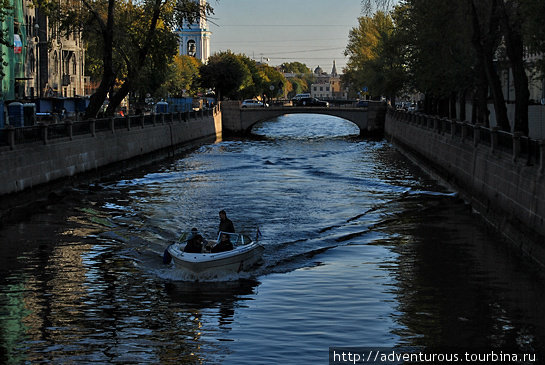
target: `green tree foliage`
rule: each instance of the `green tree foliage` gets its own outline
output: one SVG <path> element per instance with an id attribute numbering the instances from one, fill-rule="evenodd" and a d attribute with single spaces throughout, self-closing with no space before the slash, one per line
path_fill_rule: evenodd
<path id="1" fill-rule="evenodd" d="M 313 84 L 304 78 L 296 77 L 295 78 L 291 78 L 287 80 L 287 84 L 285 88 L 286 93 L 288 98 L 291 98 L 298 94 L 304 93 L 308 93 L 310 89 L 309 90 L 309 85 Z"/>
<path id="2" fill-rule="evenodd" d="M 100 80 L 99 86 L 92 96 L 85 117 L 95 117 L 108 94 L 110 102 L 106 112 L 111 115 L 123 99 L 131 92 L 141 93 L 157 90 L 163 82 L 160 75 L 166 75 L 168 67 L 176 51 L 176 38 L 172 31 L 185 20 L 192 24 L 199 16 L 208 16 L 213 10 L 208 3 L 203 7 L 193 0 L 144 0 L 136 2 L 128 0 L 81 0 L 81 4 L 69 2 L 59 2 L 55 0 L 35 0 L 38 7 L 48 11 L 51 20 L 57 23 L 62 30 L 69 32 L 76 30 L 81 32 L 88 44 L 89 72 Z"/>
<path id="3" fill-rule="evenodd" d="M 364 16 L 359 18 L 359 26 L 350 31 L 348 44 L 344 54 L 349 57 L 344 79 L 350 86 L 353 92 L 359 92 L 366 86 L 371 94 L 377 97 L 383 95 L 393 97 L 403 88 L 405 75 L 402 44 L 398 41 L 392 16 L 379 10 L 373 17 Z"/>
<path id="4" fill-rule="evenodd" d="M 522 16 L 525 21 L 523 24 L 523 32 L 524 42 L 528 49 L 529 54 L 542 54 L 545 50 L 545 23 L 543 20 L 543 14 L 545 14 L 545 2 L 541 0 L 526 0 L 521 10 Z M 528 65 L 532 67 L 535 66 L 538 75 L 543 75 L 545 72 L 545 59 L 544 57 L 530 61 L 534 63 Z"/>
<path id="5" fill-rule="evenodd" d="M 302 63 L 298 62 L 291 62 L 289 63 L 283 63 L 280 67 L 281 71 L 285 73 L 291 73 L 304 75 L 305 74 L 311 74 L 312 72 L 308 66 Z"/>
<path id="6" fill-rule="evenodd" d="M 264 96 L 271 98 L 282 96 L 288 83 L 282 73 L 275 68 L 267 65 L 257 63 L 245 55 L 237 55 L 229 51 L 218 53 L 210 57 L 206 65 L 201 66 L 200 71 L 200 80 L 201 86 L 214 89 L 219 98 L 239 99 L 252 98 L 259 96 Z"/>
<path id="7" fill-rule="evenodd" d="M 287 81 L 283 74 L 275 68 L 267 65 L 259 65 L 258 67 L 260 79 L 257 83 L 259 87 L 257 90 L 257 94 L 261 95 L 265 95 L 268 99 L 277 98 L 284 95 L 284 91 L 287 84 Z"/>
<path id="8" fill-rule="evenodd" d="M 183 55 L 176 55 L 169 66 L 168 75 L 162 89 L 162 95 L 168 94 L 176 96 L 180 96 L 184 95 L 184 90 L 186 94 L 194 95 L 198 90 L 198 81 L 200 77 L 199 70 L 202 65 L 202 62 L 194 57 Z"/>
<path id="9" fill-rule="evenodd" d="M 247 64 L 242 61 L 241 58 L 230 51 L 216 53 L 209 58 L 208 63 L 200 67 L 200 78 L 201 86 L 213 89 L 220 100 L 226 98 L 235 99 L 239 97 L 241 90 L 251 85 L 252 80 L 252 76 Z"/>
<path id="10" fill-rule="evenodd" d="M 377 12 L 371 17 L 369 11 L 376 9 L 389 9 L 393 2 L 383 0 L 362 0 L 365 17 L 360 18 L 359 26 L 351 31 L 346 53 L 350 58 L 345 78 L 357 85 L 364 83 L 372 87 L 374 92 L 389 95 L 401 86 L 405 89 L 423 92 L 426 96 L 426 107 L 428 112 L 456 117 L 456 99 L 460 106 L 460 114 L 465 115 L 465 104 L 468 99 L 473 101 L 473 121 L 488 123 L 488 99 L 493 100 L 496 120 L 501 128 L 510 129 L 500 77 L 510 71 L 515 92 L 515 109 L 514 130 L 528 132 L 528 74 L 531 69 L 538 70 L 530 76 L 543 78 L 544 65 L 541 57 L 534 65 L 525 58 L 525 54 L 543 54 L 545 50 L 545 24 L 542 20 L 545 4 L 542 0 L 470 0 L 443 2 L 432 0 L 405 0 L 397 4 L 389 14 Z"/>

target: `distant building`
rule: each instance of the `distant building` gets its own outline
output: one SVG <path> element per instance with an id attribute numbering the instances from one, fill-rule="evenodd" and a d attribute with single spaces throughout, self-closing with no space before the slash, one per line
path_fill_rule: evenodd
<path id="1" fill-rule="evenodd" d="M 311 84 L 310 89 L 311 96 L 321 99 L 341 99 L 345 100 L 349 97 L 347 91 L 343 89 L 340 76 L 337 72 L 336 67 L 336 63 L 337 62 L 333 61 L 333 66 L 332 70 L 330 74 L 328 74 L 319 66 L 314 70 L 314 74 L 316 78 L 316 83 Z"/>
<path id="2" fill-rule="evenodd" d="M 8 30 L 6 39 L 15 46 L 11 48 L 2 46 L 2 59 L 7 61 L 7 65 L 0 64 L 5 75 L 1 83 L 1 96 L 6 101 L 18 99 L 52 96 L 66 97 L 83 96 L 85 88 L 84 67 L 85 51 L 80 34 L 71 34 L 66 37 L 61 36 L 58 29 L 50 25 L 47 17 L 39 12 L 38 8 L 28 0 L 10 0 L 12 10 L 0 26 Z"/>
<path id="3" fill-rule="evenodd" d="M 177 29 L 176 32 L 179 38 L 179 54 L 191 56 L 201 60 L 201 62 L 206 63 L 210 55 L 210 40 L 211 32 L 209 31 L 206 17 L 202 16 L 198 18 L 196 23 L 192 24 L 185 22 L 183 23 L 181 28 Z M 206 5 L 206 0 L 194 0 L 196 3 L 197 1 L 202 8 Z"/>
<path id="4" fill-rule="evenodd" d="M 85 96 L 85 82 L 87 81 L 84 75 L 85 65 L 85 48 L 80 33 L 73 33 L 66 35 L 62 35 L 58 28 L 49 22 L 48 18 L 36 11 L 37 26 L 34 26 L 35 33 L 33 39 L 34 45 L 38 48 L 39 80 L 40 97 L 70 97 Z"/>
<path id="5" fill-rule="evenodd" d="M 26 77 L 25 70 L 25 63 L 27 56 L 27 28 L 25 22 L 25 5 L 23 0 L 11 0 L 7 2 L 11 9 L 2 9 L 7 11 L 7 15 L 0 23 L 4 40 L 14 47 L 8 47 L 4 45 L 0 44 L 0 50 L 2 61 L 0 64 L 0 98 L 3 100 L 12 100 L 18 97 L 22 97 L 24 93 L 24 85 Z"/>
<path id="6" fill-rule="evenodd" d="M 332 92 L 331 87 L 329 83 L 321 83 L 317 84 L 311 84 L 310 90 L 311 92 L 311 96 L 314 97 L 322 99 L 331 99 L 332 97 Z"/>

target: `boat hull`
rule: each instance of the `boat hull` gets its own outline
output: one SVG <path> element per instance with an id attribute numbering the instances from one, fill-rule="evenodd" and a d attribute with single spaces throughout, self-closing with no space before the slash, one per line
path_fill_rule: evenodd
<path id="1" fill-rule="evenodd" d="M 264 250 L 263 246 L 257 243 L 253 243 L 236 248 L 230 251 L 215 253 L 189 253 L 183 252 L 184 244 L 175 244 L 170 246 L 168 250 L 177 268 L 196 277 L 218 277 L 229 274 L 234 274 L 246 271 L 256 264 L 261 257 Z"/>

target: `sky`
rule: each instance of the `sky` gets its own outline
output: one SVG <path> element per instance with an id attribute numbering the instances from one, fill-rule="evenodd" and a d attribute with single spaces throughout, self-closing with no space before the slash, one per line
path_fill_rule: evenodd
<path id="1" fill-rule="evenodd" d="M 348 61 L 344 54 L 347 43 L 349 31 L 358 25 L 357 19 L 361 14 L 361 0 L 209 0 L 210 5 L 214 8 L 214 14 L 209 17 L 209 28 L 212 32 L 211 41 L 211 53 L 230 50 L 236 53 L 242 53 L 257 61 L 265 60 L 272 67 L 286 62 L 302 62 L 313 70 L 318 66 L 330 73 L 335 59 L 337 70 L 340 74 Z"/>

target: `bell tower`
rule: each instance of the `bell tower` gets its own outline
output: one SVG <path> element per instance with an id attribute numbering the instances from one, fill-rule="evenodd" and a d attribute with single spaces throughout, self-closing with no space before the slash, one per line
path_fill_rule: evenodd
<path id="1" fill-rule="evenodd" d="M 210 55 L 210 39 L 211 33 L 208 28 L 206 17 L 201 16 L 197 18 L 195 23 L 191 24 L 184 22 L 177 32 L 179 39 L 179 55 L 189 55 L 202 61 L 200 62 L 206 63 Z M 193 0 L 198 3 L 202 9 L 206 4 L 206 0 Z"/>

